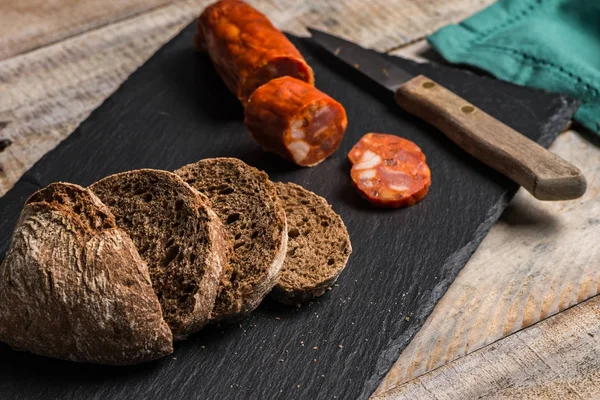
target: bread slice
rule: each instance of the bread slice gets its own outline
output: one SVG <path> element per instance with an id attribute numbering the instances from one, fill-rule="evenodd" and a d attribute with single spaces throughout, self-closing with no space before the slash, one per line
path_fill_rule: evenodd
<path id="1" fill-rule="evenodd" d="M 254 310 L 277 282 L 287 246 L 287 230 L 284 210 L 277 196 L 276 189 L 266 174 L 234 158 L 215 158 L 202 160 L 196 163 L 185 166 L 174 172 L 193 187 L 210 198 L 212 206 L 234 241 L 234 251 L 230 261 L 233 271 L 230 280 L 223 283 L 213 311 L 213 319 L 217 321 L 233 320 L 243 316 Z"/>
<path id="2" fill-rule="evenodd" d="M 111 175 L 93 184 L 89 187 L 110 209 L 116 218 L 117 225 L 129 234 L 143 259 L 148 263 L 152 283 L 161 305 L 164 317 L 173 332 L 175 340 L 180 340 L 201 329 L 208 321 L 216 298 L 223 263 L 227 261 L 228 252 L 226 236 L 219 220 L 208 204 L 208 200 L 171 172 L 143 169 Z"/>
<path id="3" fill-rule="evenodd" d="M 134 364 L 155 359 L 169 354 L 173 351 L 171 331 L 163 319 L 159 302 L 152 288 L 148 270 L 128 235 L 117 227 L 114 217 L 93 193 L 79 186 L 65 183 L 55 183 L 37 192 L 27 201 L 13 234 L 10 248 L 0 270 L 0 340 L 16 348 L 47 356 L 76 361 L 120 365 Z"/>
<path id="4" fill-rule="evenodd" d="M 331 207 L 325 199 L 293 183 L 276 183 L 277 192 L 284 205 L 288 224 L 288 248 L 287 253 L 279 281 L 271 293 L 272 297 L 285 304 L 295 304 L 309 301 L 323 294 L 336 280 L 345 267 L 352 250 L 349 236 L 346 228 L 341 218 Z"/>

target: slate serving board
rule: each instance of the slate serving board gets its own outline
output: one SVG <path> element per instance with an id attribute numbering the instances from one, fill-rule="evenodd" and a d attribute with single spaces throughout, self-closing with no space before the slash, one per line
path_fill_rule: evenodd
<path id="1" fill-rule="evenodd" d="M 315 168 L 300 168 L 261 151 L 242 126 L 242 108 L 225 87 L 205 56 L 192 51 L 193 26 L 189 26 L 136 72 L 66 140 L 35 165 L 0 201 L 0 254 L 4 254 L 22 204 L 32 192 L 54 181 L 66 181 L 87 185 L 108 174 L 143 167 L 171 170 L 202 158 L 220 156 L 238 157 L 268 172 L 273 180 L 294 181 L 327 198 L 347 225 L 355 252 L 333 291 L 301 309 L 282 307 L 268 300 L 246 320 L 230 326 L 210 327 L 177 347 L 173 356 L 145 365 L 124 368 L 89 365 L 60 361 L 15 351 L 0 344 L 0 392 L 3 398 L 83 398 L 88 399 L 137 398 L 366 398 L 374 389 L 466 262 L 516 190 L 516 185 L 459 150 L 442 134 L 399 109 L 389 94 L 382 92 L 354 72 L 344 68 L 298 38 L 292 38 L 315 70 L 318 87 L 344 104 L 349 117 L 349 129 L 338 153 Z M 434 180 L 428 196 L 415 207 L 397 210 L 374 209 L 358 196 L 349 182 L 347 152 L 363 134 L 370 131 L 396 133 L 416 142 L 426 153 Z M 577 107 L 573 100 L 484 78 L 466 72 L 433 65 L 419 65 L 396 57 L 392 60 L 405 69 L 427 75 L 543 145 L 549 145 Z"/>

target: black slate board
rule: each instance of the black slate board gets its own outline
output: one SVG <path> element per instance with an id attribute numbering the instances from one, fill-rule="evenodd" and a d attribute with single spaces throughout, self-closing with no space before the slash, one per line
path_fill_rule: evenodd
<path id="1" fill-rule="evenodd" d="M 268 172 L 274 180 L 294 181 L 327 198 L 346 221 L 355 251 L 335 290 L 302 309 L 288 309 L 267 300 L 258 311 L 239 324 L 219 328 L 210 327 L 188 341 L 177 345 L 174 356 L 146 365 L 123 368 L 77 364 L 21 353 L 0 345 L 0 392 L 3 398 L 79 398 L 92 399 L 133 398 L 367 398 L 423 322 L 501 212 L 517 186 L 460 151 L 440 133 L 400 110 L 389 96 L 355 73 L 339 66 L 299 39 L 293 39 L 315 70 L 318 87 L 343 103 L 349 116 L 349 129 L 339 152 L 316 168 L 302 169 L 261 151 L 242 126 L 242 108 L 226 89 L 205 56 L 192 51 L 193 29 L 191 25 L 140 68 L 64 142 L 38 162 L 0 202 L 0 251 L 3 255 L 23 201 L 35 190 L 54 181 L 66 181 L 87 185 L 108 174 L 141 167 L 172 169 L 205 157 L 236 156 Z M 396 133 L 414 141 L 426 152 L 434 181 L 428 196 L 415 207 L 393 211 L 374 209 L 361 199 L 349 183 L 349 165 L 345 157 L 352 145 L 367 131 Z M 577 105 L 568 98 L 523 88 L 436 65 L 419 65 L 395 57 L 393 61 L 411 71 L 424 73 L 543 145 L 549 145 L 574 111 Z"/>

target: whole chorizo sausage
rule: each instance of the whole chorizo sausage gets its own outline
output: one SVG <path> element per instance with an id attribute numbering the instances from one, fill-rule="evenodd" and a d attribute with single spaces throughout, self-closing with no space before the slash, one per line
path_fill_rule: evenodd
<path id="1" fill-rule="evenodd" d="M 281 31 L 274 27 L 267 17 L 243 1 L 237 0 L 221 0 L 205 8 L 197 21 L 197 32 L 195 38 L 196 48 L 207 51 L 218 72 L 228 87 L 240 100 L 245 105 L 248 98 L 256 88 L 274 78 L 284 76 L 291 76 L 314 85 L 313 72 L 300 53 Z"/>
<path id="2" fill-rule="evenodd" d="M 363 197 L 375 205 L 392 208 L 413 205 L 425 197 L 431 184 L 431 173 L 426 161 L 425 155 L 417 145 L 411 141 L 390 134 L 368 133 L 352 148 L 348 155 L 349 160 L 353 165 L 351 171 L 351 177 L 354 185 Z"/>
<path id="3" fill-rule="evenodd" d="M 313 166 L 319 163 L 336 151 L 340 144 L 344 135 L 347 124 L 347 119 L 345 111 L 342 105 L 313 86 L 291 77 L 282 77 L 270 81 L 257 89 L 250 98 L 245 111 L 245 123 L 254 138 L 265 150 L 273 152 L 302 166 Z"/>

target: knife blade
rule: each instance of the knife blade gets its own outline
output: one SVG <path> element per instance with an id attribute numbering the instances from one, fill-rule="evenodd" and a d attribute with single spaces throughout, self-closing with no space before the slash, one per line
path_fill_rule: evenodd
<path id="1" fill-rule="evenodd" d="M 394 94 L 396 101 L 403 109 L 436 127 L 466 152 L 518 183 L 540 200 L 565 200 L 579 198 L 584 194 L 587 186 L 585 178 L 578 168 L 483 111 L 451 91 L 426 76 L 412 74 L 404 70 L 382 55 L 361 47 L 354 43 L 312 28 L 307 28 L 312 35 L 309 39 L 337 58 L 356 69 Z"/>

